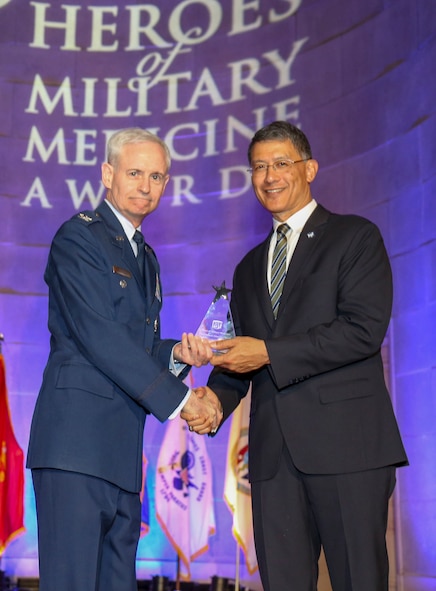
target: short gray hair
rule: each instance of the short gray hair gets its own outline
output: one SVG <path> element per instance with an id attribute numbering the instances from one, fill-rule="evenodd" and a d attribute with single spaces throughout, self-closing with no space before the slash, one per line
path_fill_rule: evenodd
<path id="1" fill-rule="evenodd" d="M 161 146 L 165 154 L 167 169 L 168 173 L 171 163 L 171 156 L 168 147 L 165 142 L 156 135 L 149 131 L 141 128 L 126 128 L 114 133 L 109 139 L 107 146 L 107 162 L 115 167 L 123 145 L 148 142 L 157 144 Z"/>

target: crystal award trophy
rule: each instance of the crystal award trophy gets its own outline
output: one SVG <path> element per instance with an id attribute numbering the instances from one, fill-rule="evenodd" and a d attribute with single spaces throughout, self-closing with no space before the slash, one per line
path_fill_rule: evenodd
<path id="1" fill-rule="evenodd" d="M 231 290 L 225 287 L 225 281 L 223 281 L 220 287 L 214 287 L 216 294 L 195 335 L 210 341 L 214 341 L 234 338 L 236 336 L 229 303 L 228 295 Z"/>

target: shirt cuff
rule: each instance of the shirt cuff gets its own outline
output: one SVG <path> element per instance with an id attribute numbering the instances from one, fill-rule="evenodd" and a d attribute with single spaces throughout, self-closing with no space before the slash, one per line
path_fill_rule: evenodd
<path id="1" fill-rule="evenodd" d="M 181 403 L 179 405 L 167 419 L 171 420 L 177 417 L 186 403 L 189 398 L 191 394 L 191 389 L 188 389 L 188 391 Z"/>
<path id="2" fill-rule="evenodd" d="M 173 356 L 174 349 L 173 347 L 169 363 L 169 370 L 173 375 L 177 376 L 184 370 L 187 365 L 183 362 L 174 359 L 174 354 Z"/>

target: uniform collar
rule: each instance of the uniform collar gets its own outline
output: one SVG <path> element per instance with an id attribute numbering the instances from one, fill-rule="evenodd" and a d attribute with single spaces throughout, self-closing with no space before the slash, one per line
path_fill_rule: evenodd
<path id="1" fill-rule="evenodd" d="M 115 208 L 106 198 L 105 202 L 109 207 L 116 217 L 120 223 L 129 241 L 132 241 L 134 233 L 137 230 L 141 231 L 141 227 L 135 228 L 133 224 L 128 220 L 117 210 Z"/>

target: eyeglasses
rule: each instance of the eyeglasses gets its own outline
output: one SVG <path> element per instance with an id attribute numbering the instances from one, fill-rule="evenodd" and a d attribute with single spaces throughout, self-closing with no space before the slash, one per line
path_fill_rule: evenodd
<path id="1" fill-rule="evenodd" d="M 276 172 L 285 173 L 290 171 L 295 164 L 308 161 L 311 158 L 307 158 L 294 161 L 290 159 L 281 159 L 276 161 L 271 164 L 267 164 L 263 162 L 256 163 L 254 166 L 247 169 L 253 176 L 258 176 L 262 175 L 266 173 L 270 167 Z"/>

